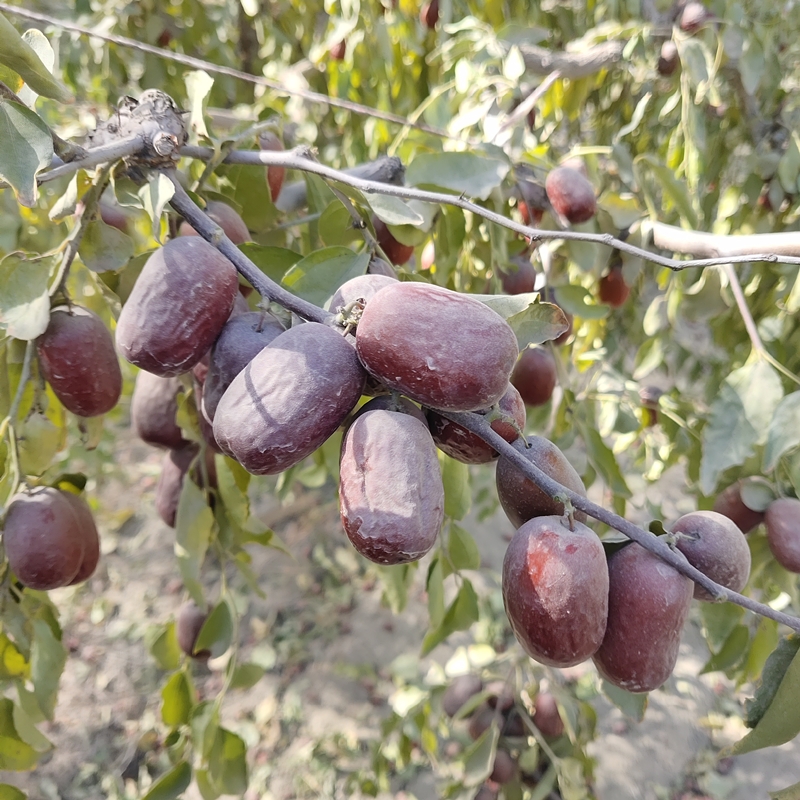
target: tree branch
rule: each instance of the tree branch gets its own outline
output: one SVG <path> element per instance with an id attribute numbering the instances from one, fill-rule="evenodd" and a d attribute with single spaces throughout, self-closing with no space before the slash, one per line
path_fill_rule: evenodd
<path id="1" fill-rule="evenodd" d="M 780 612 L 718 584 L 691 565 L 680 551 L 673 550 L 663 540 L 558 483 L 529 461 L 522 453 L 525 445 L 518 439 L 512 446 L 493 430 L 484 416 L 472 413 L 455 413 L 438 411 L 438 413 L 477 435 L 510 461 L 529 479 L 550 496 L 563 495 L 569 498 L 573 506 L 625 535 L 707 590 L 712 596 L 734 603 L 762 616 L 769 618 L 800 632 L 800 619 Z"/>
<path id="2" fill-rule="evenodd" d="M 563 78 L 576 79 L 593 74 L 620 61 L 626 43 L 619 41 L 609 41 L 583 49 L 578 52 L 554 51 L 530 44 L 518 44 L 527 71 L 541 75 L 546 75 L 557 70 Z"/>
<path id="3" fill-rule="evenodd" d="M 720 263 L 731 263 L 721 260 L 730 257 L 750 257 L 750 260 L 765 260 L 763 254 L 769 253 L 774 255 L 773 261 L 784 260 L 778 256 L 800 257 L 800 231 L 762 234 L 734 235 L 721 235 L 689 230 L 654 221 L 650 226 L 653 244 L 660 249 L 706 258 L 714 258 Z M 785 263 L 798 263 L 795 261 L 788 261 Z"/>

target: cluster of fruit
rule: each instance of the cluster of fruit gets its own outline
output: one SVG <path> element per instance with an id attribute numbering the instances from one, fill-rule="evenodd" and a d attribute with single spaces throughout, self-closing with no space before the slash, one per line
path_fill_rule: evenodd
<path id="1" fill-rule="evenodd" d="M 491 772 L 476 794 L 476 800 L 492 800 L 497 797 L 500 787 L 518 778 L 526 785 L 535 786 L 547 767 L 545 754 L 538 755 L 541 763 L 520 765 L 520 752 L 527 749 L 527 741 L 533 729 L 552 743 L 564 734 L 565 726 L 554 695 L 546 691 L 539 690 L 531 697 L 529 691 L 517 696 L 504 681 L 494 680 L 485 685 L 477 674 L 464 674 L 453 679 L 442 695 L 442 711 L 457 723 L 464 724 L 466 734 L 473 740 L 478 740 L 493 724 L 499 728 L 500 736 Z"/>

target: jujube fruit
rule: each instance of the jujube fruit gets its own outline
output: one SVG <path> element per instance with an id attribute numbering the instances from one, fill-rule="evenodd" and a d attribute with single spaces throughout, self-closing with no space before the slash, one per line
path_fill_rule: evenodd
<path id="1" fill-rule="evenodd" d="M 598 288 L 598 296 L 600 301 L 615 308 L 622 306 L 627 299 L 630 293 L 630 289 L 626 283 L 623 276 L 621 267 L 612 267 L 600 280 Z"/>
<path id="2" fill-rule="evenodd" d="M 363 300 L 365 304 L 382 289 L 397 282 L 397 279 L 384 275 L 368 274 L 355 277 L 345 282 L 336 290 L 329 303 L 329 308 L 332 313 L 336 313 L 342 308 L 358 300 Z"/>
<path id="3" fill-rule="evenodd" d="M 285 330 L 277 318 L 267 312 L 249 312 L 232 318 L 226 323 L 211 350 L 208 370 L 202 392 L 202 400 L 199 404 L 205 419 L 212 422 L 219 402 L 232 381 L 258 353 Z"/>
<path id="4" fill-rule="evenodd" d="M 517 762 L 506 750 L 497 749 L 492 771 L 488 779 L 502 785 L 512 781 L 517 771 Z"/>
<path id="5" fill-rule="evenodd" d="M 499 270 L 499 276 L 503 292 L 510 295 L 514 295 L 533 292 L 535 284 L 536 274 L 530 259 L 524 256 L 520 256 L 511 260 L 508 269 Z"/>
<path id="6" fill-rule="evenodd" d="M 657 70 L 659 74 L 666 77 L 672 75 L 676 70 L 680 63 L 679 53 L 676 44 L 671 40 L 667 40 L 662 45 L 657 65 Z"/>
<path id="7" fill-rule="evenodd" d="M 17 494 L 7 506 L 3 531 L 3 541 L 10 568 L 23 585 L 36 590 L 49 590 L 70 584 L 75 578 L 82 564 L 85 550 L 85 536 L 70 503 L 59 489 L 48 487 L 37 488 Z"/>
<path id="8" fill-rule="evenodd" d="M 399 564 L 418 560 L 430 550 L 435 542 L 444 519 L 444 490 L 434 443 L 425 425 L 412 415 L 377 409 L 358 416 L 349 427 L 343 439 L 340 466 L 340 509 L 343 526 L 352 544 L 360 554 L 378 564 Z"/>
<path id="9" fill-rule="evenodd" d="M 269 165 L 266 170 L 266 178 L 270 191 L 271 201 L 275 203 L 280 193 L 285 177 L 286 168 L 276 165 Z M 275 132 L 269 131 L 265 131 L 260 134 L 258 140 L 259 150 L 266 151 L 282 152 L 284 149 L 283 144 Z"/>
<path id="10" fill-rule="evenodd" d="M 346 40 L 342 40 L 330 47 L 329 54 L 333 60 L 340 61 L 344 60 L 346 53 Z"/>
<path id="11" fill-rule="evenodd" d="M 522 524 L 535 517 L 558 515 L 564 515 L 564 505 L 547 494 L 528 478 L 506 457 L 501 456 L 497 464 L 496 477 L 496 487 L 501 506 L 514 527 L 519 528 Z M 527 437 L 528 447 L 518 449 L 522 455 L 551 478 L 567 488 L 585 497 L 586 491 L 583 481 L 558 447 L 545 438 L 533 435 Z M 586 520 L 586 514 L 576 509 L 574 518 L 582 522 Z"/>
<path id="12" fill-rule="evenodd" d="M 320 323 L 308 322 L 288 330 L 278 336 L 251 361 L 233 380 L 218 404 L 214 418 L 214 436 L 224 452 L 237 460 L 253 474 L 277 474 L 299 462 L 323 444 L 344 421 L 361 396 L 366 376 L 353 347 L 342 335 Z"/>
<path id="13" fill-rule="evenodd" d="M 206 204 L 205 212 L 215 223 L 221 227 L 227 237 L 237 246 L 250 240 L 249 232 L 242 218 L 235 209 L 223 202 L 211 200 Z M 188 221 L 184 220 L 181 224 L 179 230 L 179 236 L 200 236 Z"/>
<path id="14" fill-rule="evenodd" d="M 102 320 L 90 310 L 75 305 L 55 308 L 51 313 L 47 329 L 37 340 L 37 353 L 42 374 L 66 409 L 82 417 L 98 416 L 111 410 L 118 402 L 122 389 L 122 376 L 112 337 Z"/>
<path id="15" fill-rule="evenodd" d="M 502 680 L 496 680 L 491 682 L 486 686 L 486 690 L 489 694 L 486 701 L 490 708 L 499 708 L 504 712 L 509 711 L 515 705 L 515 694 L 511 686 Z"/>
<path id="16" fill-rule="evenodd" d="M 213 344 L 231 313 L 238 290 L 238 279 L 236 269 L 217 249 L 199 237 L 179 237 L 168 242 L 149 257 L 120 315 L 116 331 L 117 345 L 125 358 L 142 369 L 163 377 L 176 376 L 193 368 Z"/>
<path id="17" fill-rule="evenodd" d="M 397 240 L 388 227 L 379 217 L 373 216 L 372 221 L 375 232 L 376 239 L 380 247 L 391 263 L 397 266 L 402 265 L 408 262 L 413 254 L 414 250 L 414 246 L 404 244 Z"/>
<path id="18" fill-rule="evenodd" d="M 455 716 L 471 697 L 481 692 L 483 685 L 482 681 L 477 675 L 464 675 L 454 678 L 445 691 L 442 700 L 442 708 L 445 714 L 450 717 Z"/>
<path id="19" fill-rule="evenodd" d="M 696 32 L 703 26 L 710 16 L 708 9 L 700 2 L 693 1 L 686 3 L 680 16 L 679 25 L 682 31 L 692 34 Z"/>
<path id="20" fill-rule="evenodd" d="M 368 371 L 388 386 L 429 407 L 453 411 L 470 411 L 488 407 L 496 403 L 506 391 L 509 377 L 518 353 L 517 340 L 509 325 L 498 314 L 476 299 L 433 285 L 397 282 L 379 291 L 366 306 L 356 332 L 356 350 Z"/>
<path id="21" fill-rule="evenodd" d="M 756 511 L 751 509 L 745 504 L 741 495 L 741 482 L 736 482 L 725 489 L 716 498 L 712 510 L 731 519 L 744 534 L 748 533 L 764 521 L 765 515 L 764 511 Z"/>
<path id="22" fill-rule="evenodd" d="M 210 657 L 211 651 L 206 649 L 194 653 L 196 643 L 203 626 L 208 618 L 208 612 L 204 611 L 193 601 L 188 601 L 181 606 L 178 615 L 176 625 L 176 634 L 179 648 L 187 655 L 200 660 L 205 660 Z"/>
<path id="23" fill-rule="evenodd" d="M 101 220 L 107 225 L 127 234 L 129 226 L 129 215 L 118 205 L 105 202 L 101 202 L 98 207 Z"/>
<path id="24" fill-rule="evenodd" d="M 765 520 L 767 540 L 770 550 L 778 563 L 790 572 L 800 573 L 800 500 L 793 498 L 779 498 L 770 503 L 766 511 Z"/>
<path id="25" fill-rule="evenodd" d="M 179 448 L 188 443 L 176 421 L 178 406 L 177 396 L 183 387 L 177 377 L 163 378 L 140 370 L 136 377 L 131 403 L 131 420 L 136 433 L 146 444 L 171 449 Z"/>
<path id="26" fill-rule="evenodd" d="M 439 0 L 428 0 L 430 1 L 424 4 L 420 12 L 420 20 L 428 29 L 433 30 L 435 27 L 439 19 Z"/>
<path id="27" fill-rule="evenodd" d="M 693 582 L 637 543 L 632 543 L 613 553 L 609 559 L 609 609 L 605 637 L 593 659 L 601 676 L 614 685 L 631 692 L 647 692 L 660 687 L 672 673 L 677 659 L 681 635 L 691 604 Z"/>
<path id="28" fill-rule="evenodd" d="M 562 735 L 564 731 L 564 724 L 554 696 L 547 692 L 538 692 L 534 700 L 534 709 L 532 720 L 534 724 L 544 736 L 551 738 L 556 738 Z"/>
<path id="29" fill-rule="evenodd" d="M 727 517 L 712 511 L 697 511 L 685 515 L 678 519 L 671 529 L 672 534 L 677 534 L 676 546 L 693 566 L 717 583 L 739 593 L 746 584 L 750 573 L 751 557 L 746 538 L 740 529 Z M 713 602 L 716 598 L 695 582 L 693 593 L 695 599 Z"/>
<path id="30" fill-rule="evenodd" d="M 367 274 L 372 275 L 384 276 L 390 278 L 397 279 L 397 274 L 391 264 L 382 258 L 373 255 L 370 260 L 367 269 Z"/>
<path id="31" fill-rule="evenodd" d="M 426 409 L 427 422 L 436 445 L 449 456 L 464 463 L 473 464 L 489 463 L 500 455 L 481 438 L 460 425 L 447 419 L 433 409 Z M 518 430 L 509 422 L 499 419 L 490 422 L 492 429 L 507 441 L 512 442 L 521 436 L 519 432 L 524 429 L 526 420 L 525 406 L 517 390 L 510 384 L 497 405 L 497 410 L 513 420 Z M 476 412 L 486 416 L 492 409 L 483 409 Z"/>
<path id="32" fill-rule="evenodd" d="M 554 357 L 548 350 L 540 346 L 529 346 L 522 351 L 512 372 L 510 380 L 520 394 L 525 404 L 533 407 L 543 405 L 548 402 L 551 398 L 557 382 L 557 371 Z"/>
<path id="33" fill-rule="evenodd" d="M 548 666 L 563 667 L 578 664 L 592 656 L 600 647 L 606 627 L 609 579 L 604 550 L 598 536 L 582 523 L 574 522 L 572 530 L 563 517 L 536 517 L 524 524 L 515 534 L 505 554 L 502 577 L 502 589 L 505 609 L 513 631 L 525 652 L 532 658 Z"/>
<path id="34" fill-rule="evenodd" d="M 594 189 L 588 179 L 578 171 L 570 167 L 561 166 L 554 169 L 548 173 L 545 183 L 545 187 L 548 199 L 554 210 L 573 224 L 585 222 L 592 218 L 596 214 L 597 206 Z"/>
<path id="35" fill-rule="evenodd" d="M 201 449 L 197 443 L 190 443 L 180 449 L 172 450 L 165 454 L 162 460 L 161 471 L 155 493 L 155 505 L 157 513 L 167 526 L 174 528 L 176 525 L 179 502 L 185 478 Z M 216 471 L 213 452 L 210 448 L 206 448 L 205 453 L 205 477 L 199 463 L 190 475 L 197 485 L 205 485 L 204 477 L 208 478 L 208 485 L 216 486 Z"/>
<path id="36" fill-rule="evenodd" d="M 76 518 L 80 532 L 83 538 L 84 546 L 83 556 L 78 571 L 68 585 L 74 585 L 84 582 L 95 572 L 100 556 L 100 541 L 96 524 L 88 504 L 84 498 L 66 490 L 61 490 L 61 495 L 69 504 Z"/>

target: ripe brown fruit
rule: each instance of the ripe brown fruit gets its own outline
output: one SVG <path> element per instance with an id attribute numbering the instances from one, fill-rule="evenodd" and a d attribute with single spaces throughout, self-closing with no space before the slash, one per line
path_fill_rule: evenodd
<path id="1" fill-rule="evenodd" d="M 651 427 L 658 423 L 659 417 L 659 401 L 664 392 L 660 388 L 653 386 L 644 386 L 638 392 L 643 414 L 643 425 L 646 427 Z"/>
<path id="2" fill-rule="evenodd" d="M 516 336 L 505 320 L 487 306 L 474 298 L 433 285 L 397 282 L 379 291 L 366 306 L 356 332 L 356 346 L 358 354 L 368 371 L 388 386 L 429 407 L 453 411 L 471 411 L 488 407 L 498 402 L 507 389 L 509 377 L 518 353 Z"/>
<path id="3" fill-rule="evenodd" d="M 131 419 L 135 432 L 146 444 L 171 449 L 179 448 L 188 443 L 176 421 L 178 406 L 177 396 L 183 386 L 177 377 L 163 378 L 141 370 L 136 377 L 131 404 Z"/>
<path id="4" fill-rule="evenodd" d="M 727 517 L 712 511 L 697 511 L 682 516 L 672 527 L 671 532 L 677 535 L 676 546 L 686 557 L 691 564 L 714 581 L 736 592 L 740 592 L 746 584 L 750 573 L 751 557 L 746 538 L 739 528 Z M 694 599 L 712 602 L 716 599 L 698 584 L 694 584 Z"/>
<path id="5" fill-rule="evenodd" d="M 471 697 L 482 691 L 483 684 L 480 678 L 475 675 L 464 675 L 454 678 L 445 691 L 442 700 L 442 708 L 445 714 L 449 717 L 455 716 Z"/>
<path id="6" fill-rule="evenodd" d="M 675 42 L 671 40 L 667 40 L 662 45 L 659 58 L 657 65 L 657 70 L 660 75 L 665 76 L 671 76 L 676 70 L 680 63 L 679 53 Z"/>
<path id="7" fill-rule="evenodd" d="M 549 516 L 532 519 L 519 528 L 506 551 L 503 567 L 502 587 L 505 609 L 515 636 L 530 657 L 548 666 L 565 667 L 580 663 L 592 656 L 600 647 L 606 627 L 609 579 L 604 551 L 598 536 L 582 523 L 575 522 L 572 531 L 564 517 Z"/>
<path id="8" fill-rule="evenodd" d="M 284 182 L 286 169 L 284 167 L 275 165 L 267 166 L 266 173 L 266 178 L 270 191 L 271 201 L 275 203 L 279 195 Z M 260 150 L 264 151 L 283 152 L 284 148 L 283 144 L 275 132 L 271 131 L 265 131 L 260 134 L 258 140 L 258 145 Z"/>
<path id="9" fill-rule="evenodd" d="M 398 241 L 391 232 L 386 224 L 379 218 L 373 215 L 372 222 L 378 244 L 391 263 L 397 266 L 405 264 L 409 261 L 414 252 L 414 245 L 406 245 Z"/>
<path id="10" fill-rule="evenodd" d="M 329 54 L 332 59 L 336 61 L 343 61 L 346 55 L 346 40 L 341 40 L 341 41 L 332 46 L 329 51 Z"/>
<path id="11" fill-rule="evenodd" d="M 765 517 L 767 540 L 770 549 L 777 562 L 790 572 L 800 573 L 800 500 L 793 498 L 780 498 L 775 500 L 768 506 Z"/>
<path id="12" fill-rule="evenodd" d="M 339 333 L 320 323 L 308 322 L 288 330 L 278 336 L 251 361 L 233 380 L 219 402 L 214 417 L 214 436 L 224 452 L 237 460 L 253 474 L 276 474 L 298 463 L 324 443 L 344 421 L 361 396 L 366 376 L 353 347 Z"/>
<path id="13" fill-rule="evenodd" d="M 157 512 L 166 525 L 175 528 L 178 507 L 184 480 L 192 464 L 200 451 L 199 445 L 192 442 L 182 448 L 170 451 L 163 456 L 161 472 L 155 494 L 155 504 Z M 209 485 L 216 486 L 216 472 L 212 448 L 205 448 L 205 467 Z M 192 473 L 192 479 L 199 485 L 205 485 L 203 473 L 198 463 Z"/>
<path id="14" fill-rule="evenodd" d="M 185 654 L 200 660 L 206 660 L 211 656 L 211 651 L 207 649 L 194 653 L 196 643 L 202 628 L 208 618 L 208 612 L 198 607 L 194 601 L 188 601 L 181 606 L 176 623 L 176 631 L 179 647 Z"/>
<path id="15" fill-rule="evenodd" d="M 497 491 L 501 506 L 514 527 L 517 528 L 535 517 L 564 515 L 564 505 L 543 492 L 537 485 L 523 475 L 520 470 L 502 455 L 497 464 L 496 477 Z M 526 438 L 529 447 L 520 450 L 521 454 L 555 481 L 577 493 L 586 496 L 586 490 L 581 478 L 558 447 L 545 438 L 533 435 Z M 574 519 L 582 522 L 586 520 L 586 513 L 575 510 Z"/>
<path id="16" fill-rule="evenodd" d="M 497 800 L 498 796 L 498 791 L 487 784 L 483 784 L 479 789 L 474 798 L 474 800 Z"/>
<path id="17" fill-rule="evenodd" d="M 626 283 L 623 276 L 621 267 L 616 266 L 611 268 L 607 274 L 600 279 L 598 290 L 598 297 L 600 302 L 611 306 L 615 308 L 622 306 L 626 301 L 630 293 L 630 289 Z"/>
<path id="18" fill-rule="evenodd" d="M 332 313 L 336 313 L 342 308 L 357 300 L 363 300 L 365 304 L 384 287 L 397 283 L 397 279 L 384 275 L 368 274 L 355 277 L 347 281 L 339 287 L 332 297 L 329 303 L 329 308 Z"/>
<path id="19" fill-rule="evenodd" d="M 581 223 L 589 220 L 596 214 L 597 206 L 594 190 L 587 178 L 578 171 L 569 167 L 560 166 L 550 171 L 547 176 L 545 186 L 548 199 L 554 210 L 572 224 Z"/>
<path id="20" fill-rule="evenodd" d="M 605 638 L 593 659 L 601 676 L 614 685 L 631 692 L 646 692 L 656 689 L 668 679 L 676 663 L 682 630 L 690 610 L 693 582 L 634 542 L 613 553 L 609 559 L 609 610 Z"/>
<path id="21" fill-rule="evenodd" d="M 119 206 L 108 202 L 101 202 L 98 207 L 101 219 L 105 224 L 115 228 L 120 231 L 127 234 L 129 226 L 129 218 L 128 213 Z"/>
<path id="22" fill-rule="evenodd" d="M 562 735 L 564 731 L 564 724 L 554 696 L 547 692 L 539 692 L 534 699 L 534 709 L 532 720 L 534 724 L 545 737 L 556 738 Z"/>
<path id="23" fill-rule="evenodd" d="M 492 771 L 489 777 L 489 780 L 502 785 L 511 782 L 517 774 L 517 761 L 507 751 L 498 749 L 496 752 L 495 759 Z"/>
<path id="24" fill-rule="evenodd" d="M 439 19 L 439 0 L 430 0 L 425 4 L 424 4 L 420 12 L 420 19 L 423 25 L 424 25 L 430 30 L 434 29 Z"/>
<path id="25" fill-rule="evenodd" d="M 412 415 L 377 409 L 355 417 L 342 442 L 340 468 L 340 509 L 343 526 L 352 544 L 361 555 L 379 564 L 399 564 L 418 560 L 430 550 L 435 542 L 444 519 L 444 490 L 434 443 L 425 425 Z"/>
<path id="26" fill-rule="evenodd" d="M 232 381 L 263 348 L 267 346 L 285 330 L 277 318 L 266 312 L 250 312 L 230 318 L 225 325 L 211 350 L 207 375 L 202 387 L 202 401 L 197 400 L 205 420 L 212 422 L 219 402 Z"/>
<path id="27" fill-rule="evenodd" d="M 489 683 L 486 687 L 486 691 L 490 693 L 486 701 L 489 707 L 493 709 L 499 707 L 501 711 L 505 712 L 509 711 L 514 707 L 515 701 L 515 694 L 512 688 L 505 681 L 497 680 Z"/>
<path id="28" fill-rule="evenodd" d="M 519 256 L 511 260 L 509 267 L 505 270 L 499 270 L 500 281 L 502 286 L 503 292 L 509 295 L 514 295 L 526 293 L 534 291 L 536 273 L 530 261 L 530 259 L 524 256 Z"/>
<path id="29" fill-rule="evenodd" d="M 765 515 L 764 511 L 756 511 L 749 508 L 744 502 L 741 495 L 741 483 L 737 482 L 729 486 L 718 495 L 713 506 L 714 511 L 727 517 L 734 522 L 739 529 L 746 535 L 764 521 Z"/>
<path id="30" fill-rule="evenodd" d="M 218 250 L 201 238 L 187 236 L 171 240 L 149 257 L 120 315 L 116 331 L 117 346 L 128 361 L 151 373 L 164 377 L 175 376 L 192 369 L 210 348 L 231 313 L 238 290 L 238 279 L 236 269 Z"/>
<path id="31" fill-rule="evenodd" d="M 207 203 L 205 212 L 214 222 L 222 228 L 226 236 L 237 246 L 250 240 L 249 231 L 241 216 L 230 206 L 224 202 L 211 200 Z M 197 232 L 187 221 L 183 221 L 179 229 L 179 236 L 198 236 Z"/>
<path id="32" fill-rule="evenodd" d="M 568 328 L 553 341 L 556 346 L 562 346 L 568 342 L 574 332 L 574 318 L 571 313 L 562 309 L 568 323 Z"/>
<path id="33" fill-rule="evenodd" d="M 461 426 L 447 419 L 433 409 L 426 409 L 427 422 L 436 445 L 449 456 L 464 463 L 471 464 L 489 463 L 500 455 L 482 439 Z M 519 431 L 524 430 L 526 419 L 525 407 L 520 394 L 510 383 L 505 393 L 496 406 L 498 411 L 513 419 L 518 429 L 508 422 L 498 419 L 491 423 L 492 429 L 510 443 L 520 437 Z M 475 412 L 484 415 L 490 413 L 491 409 L 485 409 Z"/>
<path id="34" fill-rule="evenodd" d="M 397 280 L 397 274 L 392 265 L 380 257 L 373 255 L 371 258 L 367 268 L 367 274 L 370 275 L 384 276 Z"/>
<path id="35" fill-rule="evenodd" d="M 86 536 L 70 502 L 61 491 L 50 487 L 39 487 L 17 494 L 8 505 L 3 528 L 3 541 L 10 568 L 21 584 L 32 589 L 45 591 L 68 585 L 75 579 L 82 565 L 85 551 Z"/>
<path id="36" fill-rule="evenodd" d="M 680 29 L 685 32 L 691 34 L 695 33 L 704 25 L 711 15 L 707 8 L 700 2 L 693 1 L 686 3 L 680 16 L 679 25 Z"/>
<path id="37" fill-rule="evenodd" d="M 554 357 L 547 348 L 539 346 L 530 346 L 522 351 L 512 372 L 510 381 L 519 392 L 525 404 L 533 407 L 543 405 L 548 402 L 551 398 L 557 382 L 557 371 Z"/>
<path id="38" fill-rule="evenodd" d="M 84 582 L 95 572 L 100 556 L 100 541 L 98 531 L 92 514 L 88 504 L 84 498 L 66 490 L 62 490 L 61 495 L 69 504 L 76 518 L 84 543 L 83 557 L 78 571 L 68 585 L 74 585 Z"/>
<path id="39" fill-rule="evenodd" d="M 102 320 L 90 310 L 74 305 L 69 308 L 60 306 L 52 311 L 47 329 L 37 340 L 37 353 L 42 374 L 66 409 L 75 414 L 84 417 L 98 416 L 111 410 L 118 402 L 122 389 L 122 376 L 112 337 Z"/>

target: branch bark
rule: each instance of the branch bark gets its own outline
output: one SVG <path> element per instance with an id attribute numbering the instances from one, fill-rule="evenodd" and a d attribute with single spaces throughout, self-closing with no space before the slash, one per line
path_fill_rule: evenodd
<path id="1" fill-rule="evenodd" d="M 621 60 L 626 42 L 608 41 L 584 49 L 579 52 L 554 51 L 534 45 L 526 44 L 519 45 L 527 71 L 535 74 L 546 75 L 557 70 L 562 78 L 576 79 L 594 74 L 603 69 L 612 66 Z"/>
<path id="2" fill-rule="evenodd" d="M 654 221 L 651 225 L 652 244 L 661 249 L 704 258 L 724 259 L 730 257 L 749 257 L 753 260 L 765 260 L 764 255 L 795 257 L 800 257 L 800 231 L 762 234 L 734 235 L 721 235 L 689 230 Z M 778 258 L 770 258 L 774 261 L 783 260 Z"/>

